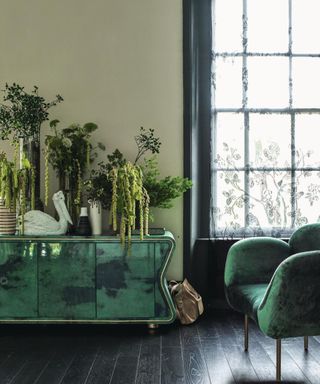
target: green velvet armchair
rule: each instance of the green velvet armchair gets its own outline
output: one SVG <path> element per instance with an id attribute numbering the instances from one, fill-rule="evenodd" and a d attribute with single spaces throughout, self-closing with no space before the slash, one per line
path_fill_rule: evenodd
<path id="1" fill-rule="evenodd" d="M 281 339 L 284 338 L 304 336 L 304 349 L 308 350 L 308 336 L 320 335 L 320 223 L 306 225 L 296 230 L 292 235 L 288 243 L 281 240 L 269 237 L 247 238 L 236 243 L 229 249 L 225 269 L 225 290 L 227 300 L 231 307 L 245 315 L 245 328 L 244 349 L 248 351 L 248 318 L 253 319 L 257 324 L 263 333 L 276 340 L 276 380 L 281 381 Z"/>

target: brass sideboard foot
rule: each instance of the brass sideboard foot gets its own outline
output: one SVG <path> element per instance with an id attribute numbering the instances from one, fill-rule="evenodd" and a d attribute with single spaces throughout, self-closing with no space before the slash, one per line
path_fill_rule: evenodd
<path id="1" fill-rule="evenodd" d="M 150 330 L 154 330 L 159 328 L 159 324 L 153 323 L 149 323 L 148 326 L 149 331 Z"/>
<path id="2" fill-rule="evenodd" d="M 155 323 L 149 323 L 148 326 L 148 333 L 151 334 L 156 334 L 159 327 L 159 325 Z"/>

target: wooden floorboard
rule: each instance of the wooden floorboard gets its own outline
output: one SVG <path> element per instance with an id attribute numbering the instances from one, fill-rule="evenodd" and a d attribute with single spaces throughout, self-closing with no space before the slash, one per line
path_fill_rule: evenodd
<path id="1" fill-rule="evenodd" d="M 143 338 L 141 348 L 138 364 L 138 367 L 136 380 L 136 384 L 156 383 L 160 383 L 161 377 L 161 338 L 160 333 L 156 335 L 149 335 L 149 337 Z"/>
<path id="2" fill-rule="evenodd" d="M 142 338 L 140 335 L 128 335 L 126 338 L 121 340 L 117 357 L 113 373 L 112 374 L 110 384 L 134 384 L 136 381 L 138 364 L 141 350 Z"/>
<path id="3" fill-rule="evenodd" d="M 182 356 L 181 349 L 180 347 L 162 347 L 161 354 L 161 384 L 186 384 L 184 372 L 184 368 Z"/>
<path id="4" fill-rule="evenodd" d="M 115 367 L 119 350 L 119 345 L 116 339 L 110 337 L 107 344 L 103 345 L 99 350 L 91 370 L 89 371 L 86 379 L 84 384 L 102 384 L 109 383 L 113 374 Z"/>
<path id="5" fill-rule="evenodd" d="M 243 316 L 230 311 L 223 311 L 208 312 L 192 326 L 182 326 L 177 323 L 161 327 L 152 335 L 145 326 L 125 326 L 49 327 L 10 327 L 3 326 L 0 335 L 0 384 L 226 384 L 259 383 L 268 384 L 275 383 L 275 341 L 263 335 L 254 323 L 250 320 L 249 343 L 249 351 L 244 353 L 243 342 Z M 320 337 L 309 337 L 309 351 L 305 352 L 303 346 L 303 338 L 285 339 L 282 343 L 282 378 L 284 384 L 320 384 Z"/>
<path id="6" fill-rule="evenodd" d="M 234 378 L 235 383 L 242 383 L 251 380 L 255 382 L 259 382 L 259 379 L 254 369 L 250 359 L 249 355 L 243 351 L 243 344 L 237 338 L 236 332 L 235 332 L 227 321 L 223 322 L 220 322 L 217 326 L 219 336 L 224 353 L 228 362 Z"/>
<path id="7" fill-rule="evenodd" d="M 71 364 L 65 374 L 60 384 L 83 384 L 88 376 L 88 372 L 91 371 L 92 367 L 93 366 L 98 354 L 97 348 L 86 348 L 84 345 L 83 348 L 78 351 L 73 360 Z"/>
<path id="8" fill-rule="evenodd" d="M 238 321 L 230 319 L 227 319 L 226 325 L 233 330 L 233 337 L 235 337 L 239 346 L 243 353 L 247 355 L 250 361 L 254 371 L 260 381 L 270 381 L 274 380 L 275 374 L 275 365 L 263 347 L 258 341 L 253 332 L 250 332 L 250 345 L 248 351 L 244 353 L 244 325 L 242 319 Z M 250 324 L 250 328 L 255 327 L 255 324 Z"/>

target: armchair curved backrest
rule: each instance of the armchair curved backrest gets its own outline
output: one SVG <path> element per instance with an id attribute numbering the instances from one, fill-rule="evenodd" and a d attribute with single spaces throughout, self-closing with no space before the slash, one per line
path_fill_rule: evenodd
<path id="1" fill-rule="evenodd" d="M 258 323 L 261 330 L 267 335 L 273 338 L 281 338 L 314 335 L 320 334 L 320 250 L 294 254 L 281 263 L 275 272 L 257 312 Z"/>
<path id="2" fill-rule="evenodd" d="M 312 224 L 308 224 L 301 227 L 294 232 L 289 240 L 290 252 L 292 254 L 303 252 L 307 251 L 320 250 L 320 223 L 314 223 Z"/>
<path id="3" fill-rule="evenodd" d="M 287 243 L 279 239 L 264 237 L 255 237 L 241 240 L 233 245 L 228 252 L 225 268 L 225 286 L 226 288 L 237 285 L 246 284 L 254 284 L 269 283 L 275 270 L 281 262 L 287 258 L 290 254 L 290 250 Z"/>

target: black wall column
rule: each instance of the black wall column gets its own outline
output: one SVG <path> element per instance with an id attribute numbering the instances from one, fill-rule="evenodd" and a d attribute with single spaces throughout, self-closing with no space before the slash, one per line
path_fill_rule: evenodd
<path id="1" fill-rule="evenodd" d="M 183 49 L 184 91 L 184 170 L 185 176 L 191 178 L 193 182 L 193 188 L 185 195 L 184 204 L 184 274 L 201 294 L 205 295 L 207 284 L 208 257 L 210 253 L 211 244 L 209 240 L 211 215 L 210 203 L 211 197 L 211 169 L 210 164 L 211 156 L 211 67 L 212 35 L 211 18 L 212 0 L 183 0 Z"/>

